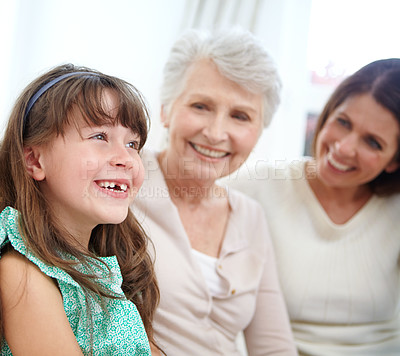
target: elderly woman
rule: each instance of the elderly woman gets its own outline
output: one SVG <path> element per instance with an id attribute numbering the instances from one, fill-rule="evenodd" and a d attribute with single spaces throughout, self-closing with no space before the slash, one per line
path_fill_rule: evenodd
<path id="1" fill-rule="evenodd" d="M 273 251 L 263 211 L 256 202 L 238 192 L 226 189 L 216 184 L 216 180 L 233 172 L 245 161 L 255 145 L 263 129 L 270 121 L 279 101 L 280 80 L 270 57 L 250 33 L 238 30 L 209 34 L 191 30 L 175 43 L 165 68 L 161 99 L 161 119 L 168 132 L 168 145 L 162 152 L 144 152 L 143 159 L 146 170 L 145 182 L 133 208 L 154 243 L 156 258 L 156 269 L 161 295 L 161 302 L 154 320 L 155 337 L 167 355 L 177 356 L 240 355 L 236 341 L 238 334 L 243 331 L 249 355 L 297 355 L 286 310 L 278 281 Z"/>

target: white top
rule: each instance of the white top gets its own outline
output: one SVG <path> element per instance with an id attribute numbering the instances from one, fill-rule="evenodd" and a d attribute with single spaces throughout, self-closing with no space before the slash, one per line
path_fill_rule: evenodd
<path id="1" fill-rule="evenodd" d="M 214 257 L 205 254 L 192 248 L 191 250 L 199 265 L 201 269 L 207 285 L 209 289 L 210 293 L 213 297 L 220 295 L 226 294 L 228 286 L 222 277 L 218 274 L 217 269 L 217 265 L 218 259 Z"/>
<path id="2" fill-rule="evenodd" d="M 305 178 L 303 161 L 295 161 L 283 167 L 274 167 L 258 162 L 256 171 L 245 172 L 240 178 L 227 179 L 225 183 L 245 192 L 256 199 L 263 205 L 275 247 L 281 284 L 286 300 L 294 334 L 300 354 L 322 356 L 367 355 L 400 355 L 400 194 L 385 198 L 373 196 L 363 208 L 347 222 L 341 225 L 333 223 L 319 203 Z"/>
<path id="3" fill-rule="evenodd" d="M 278 281 L 273 250 L 262 208 L 253 200 L 238 192 L 230 191 L 228 197 L 231 210 L 218 262 L 218 275 L 228 285 L 223 294 L 212 296 L 198 262 L 191 251 L 191 245 L 180 218 L 178 210 L 169 197 L 168 189 L 154 153 L 144 151 L 143 160 L 146 171 L 145 180 L 132 208 L 137 218 L 154 243 L 155 251 L 150 248 L 150 252 L 155 255 L 155 269 L 160 289 L 161 299 L 154 318 L 154 329 L 156 339 L 167 354 L 173 356 L 241 356 L 235 340 L 240 331 L 244 331 L 249 356 L 281 355 L 287 356 L 296 354 L 288 317 Z"/>

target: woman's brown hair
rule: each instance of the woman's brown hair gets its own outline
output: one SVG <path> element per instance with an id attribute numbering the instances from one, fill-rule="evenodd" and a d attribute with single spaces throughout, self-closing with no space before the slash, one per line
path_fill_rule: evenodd
<path id="1" fill-rule="evenodd" d="M 71 238 L 49 208 L 35 181 L 27 172 L 24 156 L 24 147 L 46 144 L 58 135 L 63 135 L 66 125 L 75 124 L 70 113 L 73 108 L 78 108 L 89 125 L 119 124 L 131 129 L 140 136 L 140 148 L 144 145 L 148 132 L 149 116 L 143 97 L 135 87 L 120 79 L 83 67 L 78 67 L 68 64 L 56 67 L 32 82 L 19 97 L 12 111 L 0 148 L 0 212 L 8 205 L 18 210 L 20 218 L 19 225 L 27 248 L 35 255 L 46 263 L 63 269 L 88 293 L 93 293 L 100 296 L 115 298 L 111 291 L 106 290 L 96 283 L 96 277 L 79 272 L 76 268 L 76 260 L 88 267 L 88 258 L 94 259 L 105 256 L 117 256 L 123 278 L 122 288 L 127 299 L 135 304 L 141 316 L 150 342 L 154 343 L 152 324 L 153 315 L 159 300 L 159 293 L 152 261 L 147 251 L 149 240 L 130 210 L 125 221 L 116 225 L 98 225 L 92 231 L 88 253 L 84 253 L 71 243 Z M 118 113 L 111 118 L 102 108 L 102 92 L 107 89 L 116 94 L 119 102 Z M 65 78 L 54 84 L 37 99 L 32 108 L 27 110 L 30 100 L 43 86 L 68 73 Z M 60 250 L 76 259 L 68 261 L 60 256 Z M 0 313 L 0 341 L 2 336 Z"/>
<path id="2" fill-rule="evenodd" d="M 363 67 L 343 81 L 335 90 L 329 99 L 320 115 L 317 123 L 312 147 L 315 155 L 316 149 L 316 143 L 318 135 L 328 118 L 342 103 L 348 99 L 362 94 L 369 93 L 379 104 L 392 113 L 400 127 L 400 58 L 392 58 L 374 61 Z M 379 195 L 390 195 L 400 192 L 400 167 L 395 172 L 391 173 L 383 172 L 368 184 L 373 192 Z M 400 165 L 400 138 L 399 136 L 397 151 L 395 159 Z"/>

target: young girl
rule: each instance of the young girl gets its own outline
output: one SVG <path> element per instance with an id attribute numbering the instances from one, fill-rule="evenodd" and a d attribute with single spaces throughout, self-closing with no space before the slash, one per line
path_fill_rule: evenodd
<path id="1" fill-rule="evenodd" d="M 122 80 L 86 68 L 63 65 L 50 71 L 31 83 L 20 96 L 12 112 L 0 149 L 0 327 L 1 355 L 23 354 L 36 355 L 150 355 L 149 341 L 153 342 L 151 321 L 159 296 L 152 263 L 147 252 L 147 237 L 128 208 L 143 181 L 144 171 L 139 152 L 147 137 L 148 114 L 140 93 L 132 86 Z"/>

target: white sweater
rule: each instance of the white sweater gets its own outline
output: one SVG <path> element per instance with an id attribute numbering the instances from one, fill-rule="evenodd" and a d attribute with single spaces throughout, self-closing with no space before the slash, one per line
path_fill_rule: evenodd
<path id="1" fill-rule="evenodd" d="M 258 162 L 254 168 L 242 170 L 240 178 L 236 175 L 225 180 L 226 183 L 248 194 L 260 202 L 264 208 L 275 248 L 281 284 L 284 293 L 295 338 L 300 354 L 321 356 L 368 355 L 400 355 L 400 194 L 385 199 L 375 196 L 352 218 L 344 224 L 339 225 L 332 222 L 319 203 L 305 178 L 303 161 L 295 161 L 280 168 Z"/>

